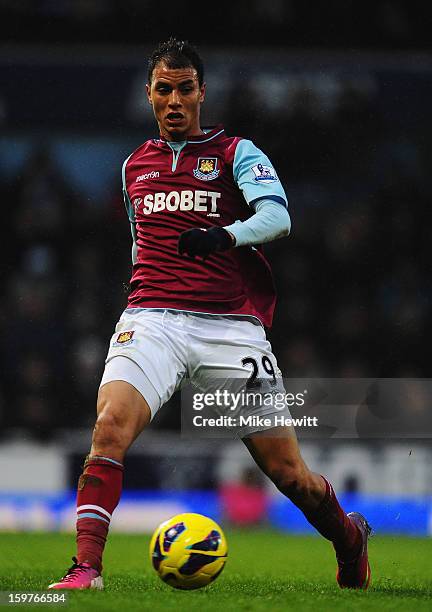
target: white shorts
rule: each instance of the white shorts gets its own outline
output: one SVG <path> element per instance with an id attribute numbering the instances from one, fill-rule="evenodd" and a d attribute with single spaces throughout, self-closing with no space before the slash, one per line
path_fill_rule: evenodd
<path id="1" fill-rule="evenodd" d="M 164 403 L 181 387 L 183 381 L 188 380 L 195 386 L 204 391 L 211 388 L 215 380 L 241 378 L 250 380 L 254 361 L 259 365 L 259 378 L 270 378 L 272 370 L 280 380 L 281 374 L 263 328 L 257 319 L 195 313 L 184 311 L 139 308 L 124 310 L 112 337 L 100 386 L 115 380 L 123 380 L 134 386 L 141 394 L 149 405 L 153 417 Z"/>

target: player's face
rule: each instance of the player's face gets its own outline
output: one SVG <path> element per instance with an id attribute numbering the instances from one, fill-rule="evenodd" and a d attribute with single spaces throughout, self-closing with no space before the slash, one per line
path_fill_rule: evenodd
<path id="1" fill-rule="evenodd" d="M 161 135 L 168 140 L 179 141 L 184 140 L 191 136 L 201 134 L 200 121 L 200 107 L 205 95 L 205 84 L 199 86 L 197 71 L 192 67 L 173 69 L 169 68 L 161 61 L 153 70 L 151 84 L 146 86 L 149 101 L 153 108 L 154 114 L 159 126 Z"/>

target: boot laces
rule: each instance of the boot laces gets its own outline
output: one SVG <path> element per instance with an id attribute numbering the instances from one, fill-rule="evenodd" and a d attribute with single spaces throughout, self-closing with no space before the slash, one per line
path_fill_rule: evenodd
<path id="1" fill-rule="evenodd" d="M 74 563 L 67 571 L 67 572 L 63 578 L 62 577 L 62 582 L 67 582 L 71 581 L 76 577 L 80 575 L 83 572 L 89 569 L 88 567 L 78 563 L 77 557 L 73 557 L 72 559 Z"/>

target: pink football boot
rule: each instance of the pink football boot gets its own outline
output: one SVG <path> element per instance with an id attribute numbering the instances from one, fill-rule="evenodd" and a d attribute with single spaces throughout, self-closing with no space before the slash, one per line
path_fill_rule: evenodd
<path id="1" fill-rule="evenodd" d="M 356 524 L 362 536 L 362 545 L 356 557 L 348 560 L 344 560 L 337 558 L 338 563 L 337 582 L 341 588 L 363 589 L 367 589 L 370 583 L 371 573 L 368 557 L 368 539 L 372 530 L 365 518 L 360 513 L 352 512 L 347 514 L 352 522 Z"/>
<path id="2" fill-rule="evenodd" d="M 48 589 L 55 589 L 59 590 L 72 589 L 87 589 L 91 588 L 101 590 L 103 589 L 103 579 L 97 570 L 93 568 L 87 563 L 78 563 L 76 557 L 73 557 L 74 564 L 70 567 L 64 577 L 58 582 L 53 583 L 48 586 Z"/>

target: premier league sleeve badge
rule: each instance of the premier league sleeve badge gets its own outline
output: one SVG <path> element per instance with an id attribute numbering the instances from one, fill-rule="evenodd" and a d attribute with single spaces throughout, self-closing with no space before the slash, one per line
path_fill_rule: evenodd
<path id="1" fill-rule="evenodd" d="M 254 174 L 254 180 L 259 183 L 270 183 L 278 181 L 278 178 L 274 169 L 270 166 L 264 165 L 259 163 L 251 168 Z"/>

